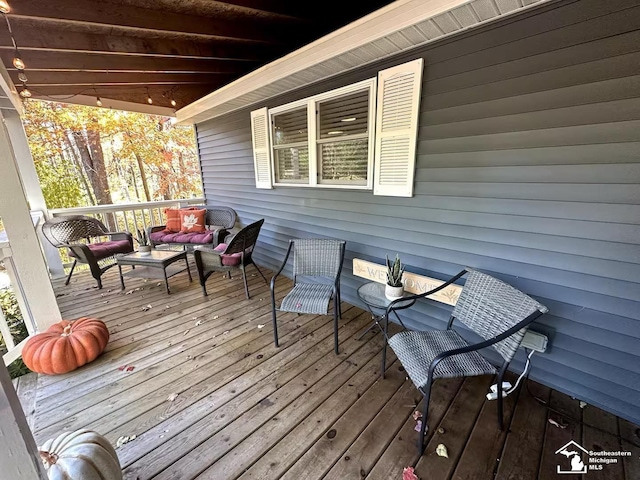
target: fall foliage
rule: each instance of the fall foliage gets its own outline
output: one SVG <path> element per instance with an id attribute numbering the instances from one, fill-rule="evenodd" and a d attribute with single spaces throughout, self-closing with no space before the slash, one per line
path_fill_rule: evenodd
<path id="1" fill-rule="evenodd" d="M 192 198 L 203 195 L 194 134 L 190 126 L 175 126 L 170 118 L 108 109 L 35 100 L 25 101 L 25 114 L 23 120 L 37 172 L 48 208 L 65 208 L 92 205 Z"/>

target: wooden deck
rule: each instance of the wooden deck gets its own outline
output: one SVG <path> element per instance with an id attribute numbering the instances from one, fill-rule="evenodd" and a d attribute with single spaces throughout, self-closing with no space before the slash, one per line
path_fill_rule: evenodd
<path id="1" fill-rule="evenodd" d="M 70 374 L 59 376 L 27 376 L 15 382 L 38 443 L 67 430 L 87 427 L 103 434 L 115 445 L 120 437 L 136 437 L 117 449 L 126 479 L 374 479 L 378 480 L 401 479 L 403 467 L 414 466 L 421 480 L 452 479 L 557 479 L 556 465 L 563 460 L 553 453 L 572 438 L 588 449 L 631 450 L 634 458 L 587 473 L 585 479 L 640 479 L 638 427 L 593 407 L 580 408 L 578 401 L 534 383 L 506 399 L 507 434 L 497 430 L 495 404 L 484 399 L 492 378 L 438 381 L 433 389 L 430 416 L 431 435 L 427 453 L 418 459 L 413 415 L 420 397 L 398 363 L 390 358 L 387 379 L 379 380 L 381 335 L 371 333 L 359 342 L 355 337 L 371 322 L 368 313 L 345 303 L 340 328 L 340 356 L 332 353 L 332 318 L 322 316 L 283 314 L 279 316 L 281 348 L 273 347 L 268 288 L 259 276 L 250 277 L 251 300 L 245 300 L 241 279 L 211 278 L 208 283 L 210 295 L 205 299 L 196 280 L 190 285 L 184 273 L 171 279 L 171 296 L 160 282 L 127 279 L 127 290 L 121 292 L 115 270 L 105 275 L 103 290 L 97 290 L 88 274 L 77 274 L 67 288 L 59 281 L 55 286 L 64 318 L 92 316 L 105 320 L 112 334 L 106 352 L 96 361 Z M 448 448 L 449 458 L 438 457 L 434 452 L 440 442 Z M 285 279 L 277 285 L 280 297 L 289 285 Z M 565 428 L 550 424 L 550 418 Z"/>

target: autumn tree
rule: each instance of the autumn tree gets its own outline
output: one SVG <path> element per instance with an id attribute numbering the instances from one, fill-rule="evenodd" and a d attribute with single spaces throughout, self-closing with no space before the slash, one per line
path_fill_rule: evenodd
<path id="1" fill-rule="evenodd" d="M 25 106 L 25 126 L 47 204 L 50 208 L 113 203 L 119 201 L 149 201 L 165 199 L 191 198 L 202 194 L 201 183 L 193 128 L 173 125 L 169 118 L 100 108 L 39 101 L 26 101 Z"/>

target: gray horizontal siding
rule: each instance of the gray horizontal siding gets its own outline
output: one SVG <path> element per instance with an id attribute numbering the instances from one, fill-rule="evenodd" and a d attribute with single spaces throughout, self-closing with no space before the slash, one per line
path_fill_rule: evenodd
<path id="1" fill-rule="evenodd" d="M 363 281 L 352 275 L 351 260 L 355 257 L 380 262 L 384 255 L 399 252 L 412 271 L 445 279 L 467 265 L 492 273 L 535 297 L 551 309 L 535 327 L 551 336 L 551 347 L 547 354 L 534 356 L 532 378 L 639 423 L 640 419 L 640 5 L 632 0 L 586 0 L 551 5 L 532 13 L 456 37 L 272 100 L 270 107 L 374 76 L 379 69 L 418 57 L 425 58 L 414 196 L 410 198 L 378 197 L 369 192 L 294 188 L 255 189 L 249 109 L 196 125 L 206 202 L 235 207 L 243 224 L 266 218 L 255 259 L 268 268 L 278 268 L 291 237 L 325 236 L 346 239 L 348 249 L 342 282 L 345 301 L 358 304 L 356 289 Z M 451 308 L 435 302 L 421 302 L 403 315 L 413 328 L 443 328 Z M 524 358 L 519 353 L 513 368 L 521 370 Z"/>

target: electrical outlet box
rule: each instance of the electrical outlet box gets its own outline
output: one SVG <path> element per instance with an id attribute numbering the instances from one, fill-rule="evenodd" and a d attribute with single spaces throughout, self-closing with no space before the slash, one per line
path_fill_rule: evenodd
<path id="1" fill-rule="evenodd" d="M 547 350 L 548 341 L 548 337 L 545 335 L 531 330 L 527 330 L 522 341 L 520 346 L 524 348 L 538 352 L 543 353 Z"/>

